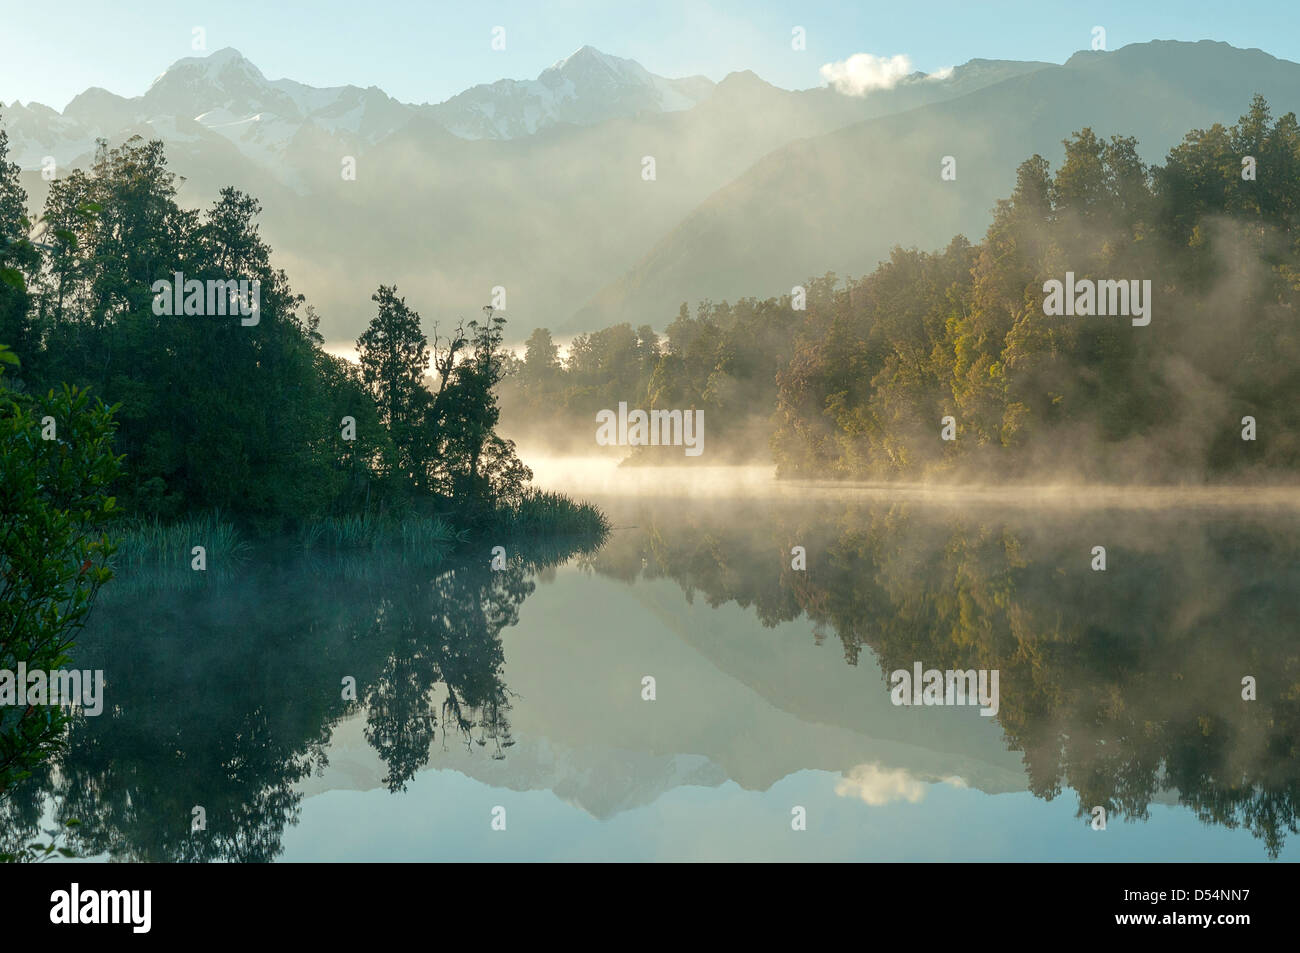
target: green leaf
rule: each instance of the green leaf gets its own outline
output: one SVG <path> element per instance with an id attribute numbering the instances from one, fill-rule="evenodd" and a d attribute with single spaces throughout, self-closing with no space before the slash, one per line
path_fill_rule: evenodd
<path id="1" fill-rule="evenodd" d="M 0 270 L 0 283 L 13 287 L 20 291 L 26 291 L 26 284 L 21 272 L 13 268 L 4 268 Z"/>

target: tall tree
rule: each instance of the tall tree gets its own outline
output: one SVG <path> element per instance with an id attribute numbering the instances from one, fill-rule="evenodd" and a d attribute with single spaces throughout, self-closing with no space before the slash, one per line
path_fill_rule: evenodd
<path id="1" fill-rule="evenodd" d="M 416 485 L 423 486 L 425 482 L 423 471 L 427 457 L 423 423 L 430 395 L 423 382 L 429 368 L 428 340 L 420 325 L 420 316 L 398 296 L 396 287 L 381 285 L 372 297 L 378 306 L 378 312 L 358 340 L 357 347 L 363 382 L 379 407 L 381 421 L 387 427 L 397 453 L 399 470 Z"/>
<path id="2" fill-rule="evenodd" d="M 6 131 L 0 125 L 0 341 L 5 341 L 13 351 L 30 362 L 36 359 L 34 334 L 30 318 L 31 298 L 28 287 L 39 266 L 39 254 L 28 238 L 29 223 L 26 210 L 27 195 L 19 180 L 19 166 L 8 160 L 8 139 Z"/>

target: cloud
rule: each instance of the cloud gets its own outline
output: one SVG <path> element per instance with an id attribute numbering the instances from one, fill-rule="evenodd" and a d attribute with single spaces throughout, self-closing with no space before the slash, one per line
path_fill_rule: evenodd
<path id="1" fill-rule="evenodd" d="M 918 802 L 924 798 L 926 791 L 926 782 L 916 778 L 904 769 L 889 769 L 876 764 L 864 763 L 851 768 L 836 782 L 835 791 L 837 796 L 856 798 L 871 806 L 882 806 L 894 801 Z M 958 788 L 964 788 L 968 786 L 964 779 L 956 776 L 937 779 L 942 783 Z"/>
<path id="2" fill-rule="evenodd" d="M 893 88 L 902 79 L 913 71 L 912 62 L 907 55 L 901 54 L 890 57 L 880 57 L 866 53 L 857 53 L 840 62 L 827 63 L 820 68 L 820 75 L 838 92 L 852 96 L 865 96 L 869 91 Z"/>
<path id="3" fill-rule="evenodd" d="M 869 91 L 890 89 L 914 72 L 912 61 L 906 54 L 900 54 L 887 58 L 859 52 L 840 62 L 827 63 L 821 67 L 820 74 L 834 89 L 843 94 L 853 96 L 865 96 Z M 946 66 L 926 75 L 925 80 L 944 81 L 954 74 L 954 66 Z"/>
<path id="4" fill-rule="evenodd" d="M 880 806 L 899 799 L 914 803 L 921 800 L 925 793 L 925 785 L 915 779 L 902 769 L 888 769 L 872 764 L 862 764 L 852 768 L 836 783 L 835 792 L 840 797 L 855 797 L 872 806 Z"/>

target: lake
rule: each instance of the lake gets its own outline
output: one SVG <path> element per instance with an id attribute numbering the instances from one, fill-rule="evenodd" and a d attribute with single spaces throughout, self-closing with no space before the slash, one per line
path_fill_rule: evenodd
<path id="1" fill-rule="evenodd" d="M 483 539 L 438 565 L 416 565 L 393 554 L 262 553 L 241 565 L 182 576 L 114 579 L 75 649 L 75 667 L 106 671 L 104 714 L 75 720 L 65 754 L 17 791 L 0 816 L 7 841 L 57 819 L 82 822 L 72 847 L 93 858 L 154 861 L 733 860 L 1295 860 L 1300 783 L 1300 495 L 1290 490 L 868 486 L 776 483 L 766 468 L 616 468 L 608 461 L 533 461 L 539 483 L 594 500 L 609 513 L 616 529 L 599 550 Z M 996 673 L 997 711 L 956 695 L 897 689 L 897 676 L 930 671 Z M 491 568 L 491 548 L 506 547 L 505 569 Z"/>

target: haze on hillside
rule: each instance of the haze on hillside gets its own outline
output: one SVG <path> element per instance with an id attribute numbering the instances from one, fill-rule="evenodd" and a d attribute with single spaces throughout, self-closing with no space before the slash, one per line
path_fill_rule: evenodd
<path id="1" fill-rule="evenodd" d="M 914 74 L 893 87 L 851 97 L 829 87 L 791 92 L 773 87 L 752 73 L 734 73 L 715 85 L 702 77 L 666 79 L 629 60 L 584 47 L 533 79 L 474 87 L 441 104 L 401 104 L 372 86 L 315 89 L 288 79 L 270 80 L 232 48 L 177 61 L 134 100 L 90 88 L 60 113 L 37 104 L 9 103 L 2 113 L 32 201 L 39 207 L 47 184 L 38 171 L 48 155 L 62 168 L 89 163 L 97 136 L 116 144 L 135 134 L 165 141 L 171 166 L 186 179 L 181 200 L 198 204 L 222 185 L 236 185 L 263 200 L 263 231 L 300 289 L 318 309 L 328 341 L 351 342 L 365 325 L 371 270 L 380 267 L 434 319 L 473 313 L 503 286 L 515 341 L 541 325 L 562 336 L 622 321 L 665 328 L 681 303 L 779 294 L 813 274 L 864 274 L 895 245 L 940 248 L 954 234 L 979 234 L 996 199 L 1009 191 L 1017 163 L 1036 151 L 1055 161 L 1066 134 L 1088 125 L 1102 135 L 1137 134 L 1146 160 L 1155 161 L 1189 129 L 1232 120 L 1257 91 L 1276 104 L 1294 102 L 1300 92 L 1300 65 L 1223 44 L 1156 41 L 1109 52 L 1082 51 L 1063 65 L 972 60 L 941 78 Z M 961 155 L 960 188 L 945 188 L 935 171 L 942 155 Z M 339 176 L 344 156 L 356 158 L 356 181 Z M 656 181 L 641 178 L 644 156 L 656 159 Z"/>
<path id="2" fill-rule="evenodd" d="M 640 11 L 579 24 L 571 3 L 511 22 L 527 53 L 408 56 L 419 24 L 445 18 L 444 49 L 474 34 L 477 10 L 410 4 L 409 17 L 302 14 L 304 31 L 268 48 L 286 15 L 272 4 L 229 46 L 157 66 L 149 87 L 84 89 L 60 112 L 32 102 L 0 104 L 0 860 L 70 856 L 117 861 L 608 859 L 1258 860 L 1300 857 L 1300 657 L 1295 644 L 1300 551 L 1300 65 L 1251 48 L 1247 13 L 1171 12 L 1164 39 L 1072 53 L 1055 44 L 1084 40 L 1047 5 L 948 41 L 970 14 L 917 7 L 840 5 L 829 63 L 798 47 L 802 28 L 725 30 L 737 17 L 650 24 Z M 190 43 L 143 19 L 102 82 L 123 82 L 146 57 Z M 67 706 L 42 693 L 63 666 L 105 675 L 106 696 Z M 371 82 L 409 68 L 414 90 L 473 76 L 442 102 L 404 102 Z M 37 16 L 23 31 L 71 60 L 76 45 Z M 810 89 L 779 89 L 773 75 L 823 79 Z M 344 69 L 354 86 L 302 83 Z M 905 34 L 918 49 L 868 47 Z M 390 44 L 364 42 L 387 19 Z"/>
<path id="3" fill-rule="evenodd" d="M 916 73 L 867 96 L 844 95 L 828 87 L 792 92 L 773 87 L 751 72 L 735 73 L 716 84 L 702 77 L 663 78 L 630 61 L 584 46 L 531 81 L 508 80 L 472 88 L 440 104 L 401 104 L 374 87 L 312 88 L 288 79 L 269 80 L 234 48 L 182 59 L 163 72 L 143 96 L 127 99 L 94 87 L 74 99 L 61 114 L 37 103 L 11 103 L 2 109 L 12 151 L 33 204 L 40 207 L 48 184 L 39 171 L 50 156 L 60 169 L 88 166 L 98 136 L 117 146 L 133 135 L 163 140 L 172 169 L 185 178 L 180 200 L 199 206 L 221 186 L 234 185 L 260 198 L 265 208 L 263 232 L 300 289 L 318 309 L 328 341 L 351 342 L 364 326 L 370 292 L 362 272 L 380 268 L 434 320 L 477 312 L 496 287 L 504 287 L 515 339 L 542 325 L 566 333 L 584 329 L 576 315 L 603 288 L 629 270 L 699 204 L 777 147 L 853 123 L 953 98 L 1048 65 L 974 60 L 939 78 Z M 656 181 L 642 179 L 642 159 L 649 154 L 657 163 Z M 341 177 L 344 156 L 356 159 L 356 180 Z"/>

